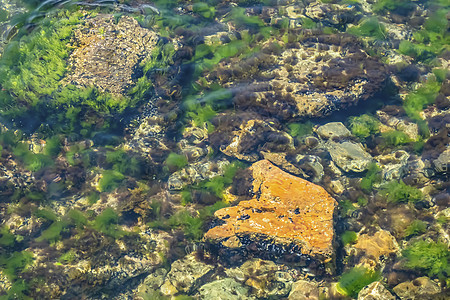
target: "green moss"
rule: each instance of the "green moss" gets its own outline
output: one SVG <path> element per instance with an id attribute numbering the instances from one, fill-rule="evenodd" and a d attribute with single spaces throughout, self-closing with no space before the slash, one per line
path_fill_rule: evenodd
<path id="1" fill-rule="evenodd" d="M 373 185 L 376 183 L 380 183 L 382 179 L 381 170 L 381 168 L 375 163 L 371 163 L 365 176 L 361 181 L 360 184 L 361 189 L 365 191 L 365 192 L 369 192 L 373 189 Z"/>
<path id="2" fill-rule="evenodd" d="M 13 154 L 23 163 L 25 167 L 31 171 L 35 172 L 45 167 L 53 165 L 53 161 L 51 157 L 47 155 L 43 154 L 36 154 L 28 149 L 28 144 L 24 143 L 19 143 L 13 150 Z"/>
<path id="3" fill-rule="evenodd" d="M 32 263 L 33 259 L 33 254 L 28 251 L 22 251 L 20 252 L 14 252 L 11 254 L 4 254 L 0 255 L 0 266 L 7 277 L 11 281 L 15 281 L 18 275 L 19 274 L 24 271 L 27 266 Z"/>
<path id="4" fill-rule="evenodd" d="M 98 231 L 108 236 L 115 238 L 119 238 L 123 236 L 125 232 L 119 229 L 117 225 L 119 221 L 119 217 L 117 213 L 111 208 L 107 208 L 95 218 L 93 227 Z"/>
<path id="5" fill-rule="evenodd" d="M 112 169 L 124 174 L 135 177 L 139 175 L 141 171 L 140 164 L 139 160 L 134 156 L 127 152 L 123 150 L 117 150 L 113 151 L 106 152 L 106 159 L 107 163 L 112 164 Z"/>
<path id="6" fill-rule="evenodd" d="M 400 131 L 393 130 L 393 131 L 382 132 L 382 136 L 386 144 L 390 146 L 396 146 L 408 143 L 412 141 L 409 136 L 405 133 L 401 131 Z"/>
<path id="7" fill-rule="evenodd" d="M 10 232 L 9 228 L 5 225 L 1 227 L 0 228 L 0 246 L 5 247 L 10 247 L 14 245 L 15 241 L 15 236 Z"/>
<path id="8" fill-rule="evenodd" d="M 165 165 L 169 167 L 169 168 L 180 169 L 186 166 L 188 163 L 187 157 L 185 155 L 177 154 L 173 152 L 169 154 L 165 161 Z"/>
<path id="9" fill-rule="evenodd" d="M 402 254 L 405 259 L 405 266 L 408 268 L 425 273 L 430 277 L 441 274 L 445 271 L 448 275 L 450 272 L 449 262 L 450 258 L 450 253 L 447 245 L 439 242 L 429 242 L 420 240 L 413 243 L 404 250 Z"/>
<path id="10" fill-rule="evenodd" d="M 413 3 L 409 0 L 377 0 L 372 6 L 373 11 L 377 13 L 384 13 L 387 11 L 395 12 L 402 11 L 409 11 L 413 9 L 415 7 Z"/>
<path id="11" fill-rule="evenodd" d="M 349 200 L 347 199 L 345 199 L 339 202 L 339 209 L 341 216 L 346 217 L 344 216 L 349 216 L 353 213 L 352 212 L 356 210 L 356 208 L 354 204 Z"/>
<path id="12" fill-rule="evenodd" d="M 224 197 L 223 196 L 223 192 L 225 188 L 232 184 L 234 176 L 235 176 L 237 171 L 246 166 L 238 161 L 235 161 L 228 165 L 224 170 L 224 174 L 222 175 L 216 176 L 206 181 L 200 183 L 196 188 L 201 188 L 205 189 L 220 198 Z"/>
<path id="13" fill-rule="evenodd" d="M 289 134 L 293 137 L 300 137 L 308 135 L 312 133 L 312 130 L 314 125 L 312 122 L 308 121 L 304 123 L 292 123 L 288 125 L 289 130 Z"/>
<path id="14" fill-rule="evenodd" d="M 376 17 L 372 17 L 370 18 L 364 19 L 356 26 L 348 28 L 347 33 L 352 34 L 358 36 L 369 37 L 377 39 L 382 40 L 386 39 L 386 30 L 384 26 L 380 23 Z"/>
<path id="15" fill-rule="evenodd" d="M 46 142 L 44 150 L 44 154 L 48 156 L 55 157 L 58 155 L 61 149 L 61 143 L 59 137 L 55 136 L 54 137 L 47 139 Z"/>
<path id="16" fill-rule="evenodd" d="M 345 296 L 356 297 L 361 289 L 367 285 L 379 279 L 380 278 L 380 274 L 374 270 L 363 267 L 354 267 L 354 268 L 344 273 L 341 277 L 337 285 L 338 292 Z"/>
<path id="17" fill-rule="evenodd" d="M 30 297 L 26 295 L 26 294 L 29 289 L 29 285 L 23 280 L 17 280 L 12 283 L 11 288 L 7 291 L 6 295 L 0 295 L 0 300 L 9 300 L 14 299 L 29 300 L 34 299 Z"/>
<path id="18" fill-rule="evenodd" d="M 346 231 L 342 234 L 341 239 L 341 240 L 344 246 L 350 244 L 352 244 L 356 242 L 358 237 L 356 232 L 352 231 Z"/>
<path id="19" fill-rule="evenodd" d="M 66 216 L 71 224 L 75 225 L 77 227 L 81 228 L 88 224 L 88 221 L 86 216 L 80 211 L 76 209 L 71 209 L 66 215 Z"/>
<path id="20" fill-rule="evenodd" d="M 59 241 L 61 238 L 61 233 L 65 230 L 67 225 L 65 222 L 61 221 L 54 221 L 50 226 L 50 227 L 43 231 L 41 235 L 36 239 L 37 242 L 48 241 L 46 242 L 53 243 Z"/>
<path id="21" fill-rule="evenodd" d="M 215 6 L 209 6 L 207 3 L 203 2 L 198 2 L 193 4 L 193 11 L 198 14 L 205 18 L 210 19 L 214 18 L 216 10 L 214 7 Z"/>
<path id="22" fill-rule="evenodd" d="M 376 118 L 371 115 L 367 114 L 363 114 L 363 115 L 355 117 L 350 117 L 349 120 L 349 126 L 352 133 L 352 134 L 361 138 L 366 138 L 379 132 L 379 127 L 380 123 Z"/>
<path id="23" fill-rule="evenodd" d="M 73 250 L 69 250 L 69 251 L 63 254 L 58 258 L 58 262 L 66 264 L 69 263 L 73 262 L 76 258 L 76 254 Z"/>
<path id="24" fill-rule="evenodd" d="M 393 203 L 406 202 L 410 202 L 415 203 L 423 198 L 422 192 L 418 189 L 414 187 L 407 185 L 402 181 L 397 181 L 393 180 L 381 186 L 380 193 L 383 197 L 387 199 L 388 202 Z"/>
<path id="25" fill-rule="evenodd" d="M 102 176 L 99 181 L 98 188 L 100 192 L 109 192 L 113 190 L 119 186 L 121 182 L 125 179 L 125 176 L 121 173 L 117 171 L 113 170 L 105 170 L 102 172 Z"/>
<path id="26" fill-rule="evenodd" d="M 406 228 L 404 236 L 407 237 L 408 237 L 421 234 L 425 232 L 427 228 L 427 223 L 424 222 L 420 220 L 415 220 Z"/>
<path id="27" fill-rule="evenodd" d="M 422 111 L 424 107 L 430 104 L 434 103 L 435 100 L 441 88 L 441 84 L 437 81 L 430 79 L 423 84 L 413 92 L 407 95 L 405 99 L 404 106 L 405 111 L 410 118 L 417 120 L 421 120 L 420 112 Z"/>
<path id="28" fill-rule="evenodd" d="M 54 222 L 58 220 L 58 215 L 56 215 L 53 211 L 46 209 L 40 209 L 33 213 L 36 217 L 44 219 L 48 221 Z"/>

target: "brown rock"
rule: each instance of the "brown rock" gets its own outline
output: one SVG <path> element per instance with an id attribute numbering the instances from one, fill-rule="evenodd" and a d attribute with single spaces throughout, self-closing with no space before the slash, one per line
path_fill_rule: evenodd
<path id="1" fill-rule="evenodd" d="M 384 230 L 380 230 L 373 235 L 364 234 L 359 237 L 357 242 L 354 247 L 363 251 L 364 251 L 366 258 L 373 259 L 377 264 L 381 256 L 387 256 L 398 251 L 398 247 L 397 243 L 395 239 L 389 232 Z"/>
<path id="2" fill-rule="evenodd" d="M 248 201 L 241 201 L 237 206 L 225 208 L 216 212 L 215 216 L 220 219 L 223 224 L 209 230 L 205 235 L 205 239 L 214 244 L 219 244 L 224 248 L 228 239 L 238 237 L 243 245 L 247 245 L 247 251 L 252 250 L 257 255 L 268 251 L 260 244 L 269 245 L 277 245 L 273 249 L 287 247 L 303 257 L 318 259 L 321 263 L 331 261 L 333 254 L 333 241 L 334 237 L 333 222 L 333 217 L 336 201 L 321 187 L 305 180 L 289 174 L 283 171 L 265 159 L 253 164 L 250 169 L 253 179 L 253 190 L 254 198 Z"/>

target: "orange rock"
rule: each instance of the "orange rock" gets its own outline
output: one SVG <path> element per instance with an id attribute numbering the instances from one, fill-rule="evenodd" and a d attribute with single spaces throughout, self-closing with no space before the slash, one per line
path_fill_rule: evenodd
<path id="1" fill-rule="evenodd" d="M 273 244 L 295 246 L 301 253 L 324 262 L 329 261 L 333 256 L 333 241 L 334 237 L 333 220 L 334 211 L 337 203 L 323 188 L 298 177 L 286 173 L 265 159 L 253 164 L 250 168 L 253 178 L 253 188 L 254 198 L 248 201 L 242 201 L 236 206 L 226 208 L 216 211 L 215 216 L 223 221 L 222 225 L 210 229 L 205 235 L 205 239 L 212 243 L 219 243 L 224 247 L 230 244 L 226 240 L 238 238 L 254 241 L 269 241 Z"/>

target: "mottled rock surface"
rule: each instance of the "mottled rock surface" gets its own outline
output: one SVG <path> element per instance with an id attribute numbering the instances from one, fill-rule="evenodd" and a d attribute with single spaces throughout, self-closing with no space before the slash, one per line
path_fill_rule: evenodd
<path id="1" fill-rule="evenodd" d="M 242 109 L 262 110 L 283 118 L 302 117 L 320 117 L 368 98 L 380 89 L 386 78 L 386 70 L 382 63 L 371 57 L 363 50 L 356 38 L 343 34 L 317 35 L 313 30 L 300 30 L 292 34 L 301 37 L 298 42 L 287 43 L 285 50 L 280 53 L 277 48 L 268 44 L 260 55 L 243 60 L 241 58 L 222 63 L 206 77 L 211 81 L 215 81 L 227 88 L 231 88 L 236 91 L 235 104 Z M 250 81 L 250 86 L 242 87 Z"/>
<path id="2" fill-rule="evenodd" d="M 366 170 L 373 159 L 372 159 L 371 155 L 366 152 L 361 144 L 347 141 L 340 143 L 329 141 L 326 146 L 330 154 L 332 159 L 343 171 L 348 172 L 362 172 Z"/>
<path id="3" fill-rule="evenodd" d="M 331 122 L 326 124 L 325 124 L 317 128 L 317 133 L 320 137 L 325 139 L 336 138 L 342 138 L 349 137 L 352 135 L 350 131 L 346 128 L 342 122 Z"/>
<path id="4" fill-rule="evenodd" d="M 249 297 L 249 288 L 237 282 L 231 278 L 224 278 L 226 279 L 217 280 L 206 284 L 199 288 L 200 299 L 211 300 L 215 300 L 219 299 L 224 300 L 233 300 L 237 297 L 243 300 L 252 299 L 256 299 L 253 297 Z"/>
<path id="5" fill-rule="evenodd" d="M 293 283 L 291 292 L 290 293 L 288 299 L 291 300 L 319 300 L 319 288 L 317 283 L 304 280 L 300 280 Z"/>
<path id="6" fill-rule="evenodd" d="M 134 18 L 126 16 L 121 18 L 116 25 L 115 16 L 109 15 L 100 15 L 87 21 L 86 26 L 78 29 L 75 33 L 74 44 L 76 48 L 71 55 L 69 59 L 72 66 L 72 70 L 67 77 L 67 81 L 83 86 L 95 86 L 101 91 L 107 91 L 113 94 L 122 94 L 129 86 L 133 85 L 132 75 L 135 67 L 155 47 L 158 37 L 156 33 L 147 29 L 142 28 Z"/>
<path id="7" fill-rule="evenodd" d="M 391 294 L 381 282 L 377 281 L 376 281 L 363 288 L 358 294 L 358 300 L 394 300 L 397 298 Z"/>
<path id="8" fill-rule="evenodd" d="M 300 253 L 309 257 L 315 258 L 322 262 L 327 262 L 331 260 L 334 252 L 332 243 L 334 238 L 333 217 L 336 201 L 321 187 L 307 181 L 284 172 L 265 159 L 252 165 L 250 169 L 253 178 L 252 187 L 254 197 L 248 201 L 241 201 L 238 205 L 219 210 L 215 214 L 222 224 L 209 230 L 204 236 L 207 241 L 220 244 L 224 247 L 237 248 L 251 242 L 287 246 L 296 249 L 295 253 Z"/>
<path id="9" fill-rule="evenodd" d="M 433 295 L 440 293 L 441 289 L 438 284 L 437 284 L 427 277 L 421 277 L 413 280 L 401 283 L 393 288 L 393 291 L 402 299 L 408 299 L 412 300 L 417 299 L 433 299 Z"/>
<path id="10" fill-rule="evenodd" d="M 397 243 L 395 239 L 389 232 L 384 230 L 380 230 L 373 235 L 364 234 L 358 237 L 358 242 L 353 246 L 357 249 L 362 250 L 367 258 L 372 259 L 376 262 L 379 262 L 381 256 L 388 256 L 396 252 L 399 248 Z"/>

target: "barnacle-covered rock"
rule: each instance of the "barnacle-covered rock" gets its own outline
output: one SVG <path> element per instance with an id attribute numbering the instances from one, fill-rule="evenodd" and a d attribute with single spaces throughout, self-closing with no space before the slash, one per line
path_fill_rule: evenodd
<path id="1" fill-rule="evenodd" d="M 220 257 L 231 263 L 239 261 L 245 253 L 249 255 L 253 254 L 260 257 L 281 258 L 309 266 L 312 260 L 319 264 L 331 262 L 334 256 L 333 242 L 334 238 L 333 216 L 336 205 L 336 201 L 321 187 L 302 179 L 284 172 L 266 160 L 262 160 L 253 164 L 250 169 L 252 180 L 252 200 L 242 201 L 235 206 L 222 209 L 215 213 L 219 225 L 209 230 L 205 235 L 205 240 L 215 245 Z"/>
<path id="2" fill-rule="evenodd" d="M 94 86 L 101 91 L 106 91 L 116 95 L 123 94 L 126 89 L 134 84 L 132 77 L 135 68 L 138 63 L 149 54 L 156 45 L 159 36 L 153 31 L 141 27 L 134 18 L 126 16 L 122 17 L 117 23 L 113 15 L 100 15 L 90 19 L 86 23 L 86 24 L 75 31 L 74 46 L 76 47 L 69 59 L 72 69 L 66 80 L 81 86 Z"/>
<path id="3" fill-rule="evenodd" d="M 244 60 L 241 57 L 220 63 L 216 69 L 206 76 L 209 81 L 214 81 L 235 92 L 234 101 L 238 108 L 246 110 L 261 111 L 281 118 L 304 117 L 319 117 L 369 98 L 381 89 L 387 75 L 384 65 L 376 59 L 371 57 L 363 50 L 356 38 L 343 34 L 322 35 L 310 30 L 302 30 L 294 33 L 298 40 L 284 44 L 282 49 L 278 46 L 268 43 L 261 53 Z"/>

